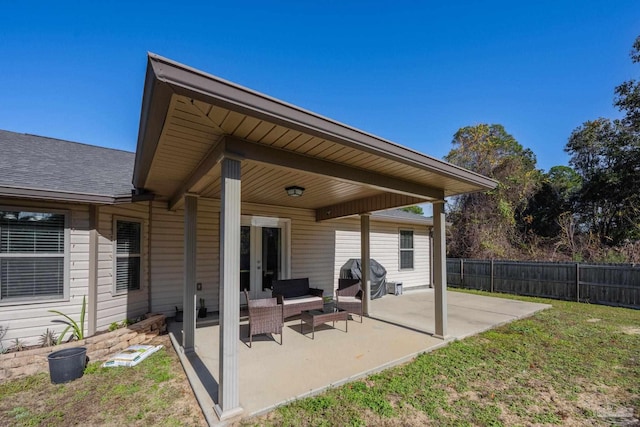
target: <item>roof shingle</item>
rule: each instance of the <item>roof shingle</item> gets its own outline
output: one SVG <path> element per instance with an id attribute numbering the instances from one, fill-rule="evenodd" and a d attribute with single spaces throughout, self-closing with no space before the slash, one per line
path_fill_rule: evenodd
<path id="1" fill-rule="evenodd" d="M 131 184 L 135 153 L 45 137 L 0 130 L 0 187 L 6 187 L 103 196 L 119 196 L 130 195 L 133 188 Z"/>

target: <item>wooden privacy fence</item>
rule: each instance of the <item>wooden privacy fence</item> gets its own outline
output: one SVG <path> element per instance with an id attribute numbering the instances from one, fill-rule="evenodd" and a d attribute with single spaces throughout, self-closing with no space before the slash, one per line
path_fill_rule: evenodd
<path id="1" fill-rule="evenodd" d="M 463 288 L 573 301 L 640 309 L 640 265 L 631 265 L 531 262 L 463 259 L 448 258 L 447 263 L 447 284 L 451 287 Z"/>

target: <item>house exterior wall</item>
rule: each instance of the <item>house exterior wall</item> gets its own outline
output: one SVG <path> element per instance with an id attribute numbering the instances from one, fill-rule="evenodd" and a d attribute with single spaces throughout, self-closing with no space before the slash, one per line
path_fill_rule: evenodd
<path id="1" fill-rule="evenodd" d="M 401 223 L 377 220 L 371 216 L 370 234 L 370 255 L 386 269 L 387 273 L 386 279 L 390 281 L 403 282 L 403 289 L 430 286 L 430 239 L 429 230 L 426 225 L 421 224 Z M 347 218 L 336 222 L 336 251 L 334 271 L 334 281 L 337 283 L 342 265 L 351 258 L 360 258 L 360 230 L 359 219 Z M 400 269 L 399 262 L 399 230 L 412 230 L 414 235 L 414 269 Z"/>
<path id="2" fill-rule="evenodd" d="M 148 301 L 149 243 L 149 209 L 148 202 L 106 206 L 99 207 L 98 234 L 98 270 L 97 293 L 97 330 L 105 330 L 112 323 L 134 318 L 148 312 Z M 141 221 L 142 227 L 142 249 L 141 278 L 140 289 L 122 294 L 114 294 L 114 242 L 115 236 L 114 219 L 135 220 Z"/>
<path id="3" fill-rule="evenodd" d="M 99 243 L 98 254 L 98 291 L 97 330 L 106 330 L 111 322 L 117 322 L 143 314 L 147 311 L 148 276 L 145 272 L 148 268 L 148 207 L 146 203 L 99 207 L 98 234 Z M 54 300 L 34 301 L 0 301 L 0 325 L 8 329 L 2 343 L 5 348 L 11 347 L 16 337 L 26 345 L 35 345 L 47 328 L 59 334 L 66 326 L 54 321 L 64 319 L 48 310 L 59 310 L 78 322 L 81 313 L 83 297 L 88 298 L 89 284 L 89 247 L 90 221 L 89 206 L 84 204 L 59 203 L 0 198 L 0 206 L 38 211 L 59 210 L 67 212 L 69 216 L 68 222 L 69 238 L 66 243 L 69 252 L 68 265 L 68 298 Z M 125 218 L 136 218 L 143 221 L 143 241 L 141 290 L 120 295 L 113 295 L 113 215 Z M 87 318 L 85 318 L 85 333 L 87 329 Z"/>
<path id="4" fill-rule="evenodd" d="M 184 235 L 184 210 L 168 211 L 164 202 L 156 202 L 152 203 L 151 250 L 150 264 L 151 286 L 151 311 L 171 316 L 175 315 L 175 307 L 182 309 L 183 301 Z M 197 253 L 196 282 L 202 284 L 202 291 L 197 291 L 197 298 L 204 298 L 208 309 L 214 311 L 218 310 L 219 254 L 219 202 L 206 199 L 198 199 L 197 238 Z"/>
<path id="5" fill-rule="evenodd" d="M 360 258 L 360 227 L 358 218 L 351 218 L 320 222 L 315 221 L 315 212 L 311 210 L 286 208 L 274 206 L 242 203 L 242 215 L 291 219 L 291 277 L 308 277 L 311 286 L 323 289 L 326 295 L 333 295 L 342 265 L 350 258 Z M 184 231 L 183 210 L 167 211 L 166 203 L 156 202 L 152 206 L 151 229 L 151 301 L 152 311 L 171 316 L 175 313 L 175 307 L 182 308 L 183 289 Z M 371 252 L 373 257 L 387 269 L 387 280 L 402 281 L 405 288 L 430 285 L 429 231 L 425 225 L 403 224 L 371 219 Z M 196 271 L 197 282 L 202 283 L 202 290 L 197 292 L 197 298 L 204 298 L 209 311 L 218 311 L 219 265 L 219 200 L 200 198 L 198 202 L 198 234 L 197 239 L 198 255 Z M 414 270 L 399 270 L 399 229 L 414 230 Z"/>
<path id="6" fill-rule="evenodd" d="M 184 211 L 167 211 L 165 202 L 141 202 L 99 207 L 97 221 L 98 240 L 97 269 L 97 309 L 96 326 L 98 331 L 107 329 L 111 323 L 138 316 L 150 311 L 172 316 L 176 306 L 182 309 L 184 242 Z M 52 321 L 63 318 L 48 311 L 57 309 L 77 320 L 80 316 L 83 296 L 88 298 L 90 214 L 88 205 L 82 204 L 24 201 L 13 199 L 0 199 L 0 206 L 40 210 L 54 209 L 69 212 L 69 260 L 68 299 L 53 301 L 0 302 L 0 325 L 9 329 L 2 342 L 6 349 L 16 337 L 28 345 L 36 344 L 47 328 L 60 333 L 65 326 Z M 291 226 L 291 277 L 309 277 L 311 286 L 323 289 L 326 295 L 333 295 L 342 265 L 350 258 L 360 258 L 360 226 L 358 217 L 316 223 L 314 211 L 244 203 L 242 207 L 242 215 L 284 218 L 289 219 Z M 429 285 L 429 236 L 426 226 L 379 221 L 371 219 L 371 256 L 386 267 L 388 280 L 403 281 L 405 288 Z M 200 198 L 198 202 L 197 241 L 197 282 L 202 284 L 202 290 L 197 292 L 197 298 L 204 298 L 209 311 L 218 311 L 219 273 L 219 200 Z M 142 227 L 142 254 L 141 289 L 122 294 L 114 294 L 114 219 L 140 220 Z M 398 267 L 399 229 L 414 229 L 414 269 L 401 271 Z"/>

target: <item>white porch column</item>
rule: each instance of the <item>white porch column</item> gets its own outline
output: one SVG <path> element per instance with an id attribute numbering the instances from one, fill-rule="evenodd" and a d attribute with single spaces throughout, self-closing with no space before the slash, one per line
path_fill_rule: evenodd
<path id="1" fill-rule="evenodd" d="M 446 257 L 445 222 L 444 201 L 440 201 L 433 203 L 433 264 L 435 315 L 435 336 L 442 339 L 447 338 L 447 300 Z"/>
<path id="2" fill-rule="evenodd" d="M 221 175 L 220 240 L 220 274 L 219 307 L 220 336 L 219 357 L 219 375 L 218 402 L 215 409 L 221 420 L 234 416 L 243 411 L 239 402 L 238 343 L 239 336 L 240 274 L 240 241 L 241 219 L 241 161 L 225 157 L 222 161 Z"/>
<path id="3" fill-rule="evenodd" d="M 196 270 L 197 246 L 197 195 L 190 194 L 186 194 L 184 206 L 184 274 L 183 297 L 183 333 L 182 348 L 185 353 L 190 353 L 194 351 L 195 339 L 195 328 L 196 324 L 195 319 Z"/>
<path id="4" fill-rule="evenodd" d="M 361 250 L 362 283 L 363 289 L 363 313 L 368 316 L 370 314 L 369 309 L 371 297 L 370 268 L 370 214 L 360 214 Z"/>

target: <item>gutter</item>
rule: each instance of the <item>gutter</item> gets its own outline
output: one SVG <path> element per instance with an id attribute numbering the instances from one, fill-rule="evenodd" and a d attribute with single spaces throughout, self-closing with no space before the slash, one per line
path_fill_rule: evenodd
<path id="1" fill-rule="evenodd" d="M 150 193 L 138 192 L 133 191 L 129 194 L 123 195 L 106 195 L 90 193 L 81 193 L 59 190 L 50 190 L 31 188 L 4 186 L 0 186 L 0 197 L 21 198 L 26 198 L 36 200 L 40 200 L 77 203 L 85 203 L 99 205 L 114 205 L 153 200 L 154 194 Z"/>

